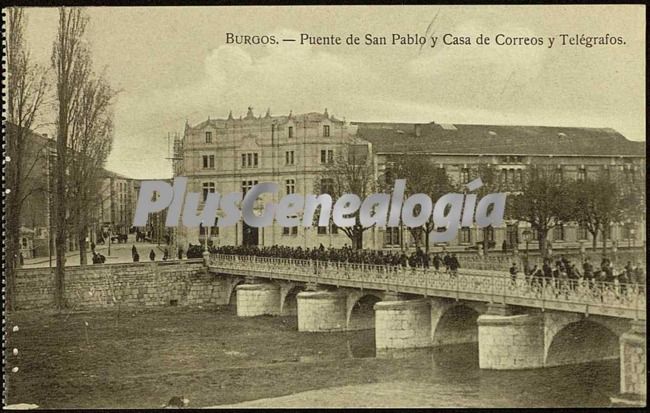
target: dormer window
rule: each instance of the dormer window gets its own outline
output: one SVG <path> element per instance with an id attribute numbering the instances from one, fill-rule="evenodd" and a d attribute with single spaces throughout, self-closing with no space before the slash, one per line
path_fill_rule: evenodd
<path id="1" fill-rule="evenodd" d="M 292 126 L 289 126 L 288 129 L 288 138 L 293 138 L 294 136 L 294 130 Z"/>
<path id="2" fill-rule="evenodd" d="M 329 137 L 330 135 L 330 126 L 328 125 L 323 125 L 323 136 L 325 137 Z"/>
<path id="3" fill-rule="evenodd" d="M 212 132 L 208 131 L 209 132 L 205 132 L 205 143 L 212 143 Z"/>

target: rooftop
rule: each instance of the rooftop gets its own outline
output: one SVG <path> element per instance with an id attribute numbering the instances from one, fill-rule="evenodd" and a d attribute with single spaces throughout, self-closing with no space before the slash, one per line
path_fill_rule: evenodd
<path id="1" fill-rule="evenodd" d="M 227 118 L 218 118 L 214 119 L 208 118 L 207 120 L 193 126 L 186 125 L 194 129 L 202 129 L 208 126 L 222 128 L 231 123 L 256 121 L 273 122 L 280 124 L 285 123 L 292 119 L 295 123 L 309 122 L 320 122 L 324 120 L 340 123 L 341 121 L 333 116 L 330 116 L 326 108 L 323 113 L 317 112 L 311 112 L 300 114 L 294 114 L 291 112 L 286 115 L 272 116 L 269 109 L 267 109 L 265 115 L 261 115 L 255 116 L 252 107 L 249 107 L 246 116 L 233 117 L 231 110 Z"/>
<path id="2" fill-rule="evenodd" d="M 493 154 L 548 155 L 568 155 L 645 156 L 645 142 L 631 141 L 611 128 L 597 128 L 497 125 L 443 124 L 430 123 L 426 124 L 361 122 L 351 122 L 358 127 L 358 137 L 372 143 L 374 152 L 392 153 L 415 152 L 444 153 Z"/>

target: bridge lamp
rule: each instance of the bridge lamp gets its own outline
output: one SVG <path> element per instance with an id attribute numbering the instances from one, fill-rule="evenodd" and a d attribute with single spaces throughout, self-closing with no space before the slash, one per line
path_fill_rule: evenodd
<path id="1" fill-rule="evenodd" d="M 531 231 L 527 229 L 525 229 L 522 233 L 523 238 L 525 242 L 525 262 L 527 267 L 529 263 L 528 251 L 529 253 L 529 242 L 531 238 Z"/>

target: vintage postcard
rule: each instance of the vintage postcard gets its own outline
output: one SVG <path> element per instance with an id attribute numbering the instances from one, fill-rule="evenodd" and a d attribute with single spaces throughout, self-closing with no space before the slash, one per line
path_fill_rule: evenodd
<path id="1" fill-rule="evenodd" d="M 646 405 L 646 10 L 644 5 L 144 6 L 63 7 L 54 3 L 49 7 L 3 7 L 3 140 L 4 252 L 3 287 L 3 407 L 14 409 L 288 408 L 417 407 L 434 408 L 590 408 Z"/>

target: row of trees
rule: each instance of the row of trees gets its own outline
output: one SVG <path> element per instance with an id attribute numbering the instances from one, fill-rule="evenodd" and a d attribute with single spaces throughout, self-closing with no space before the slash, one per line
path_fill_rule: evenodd
<path id="1" fill-rule="evenodd" d="M 595 176 L 582 180 L 565 180 L 556 167 L 533 165 L 525 170 L 519 191 L 510 193 L 505 213 L 507 219 L 528 223 L 538 235 L 537 241 L 542 255 L 547 256 L 547 239 L 550 230 L 563 223 L 576 221 L 589 231 L 592 237 L 594 250 L 600 237 L 605 252 L 609 225 L 628 219 L 641 220 L 645 210 L 645 187 L 641 180 L 633 181 L 617 170 L 604 170 Z M 384 175 L 377 180 L 371 156 L 358 156 L 358 151 L 348 149 L 329 164 L 317 183 L 325 193 L 329 193 L 335 199 L 346 193 L 358 194 L 362 199 L 377 191 L 391 191 L 397 178 L 406 180 L 405 198 L 418 193 L 424 193 L 434 201 L 449 192 L 468 193 L 466 186 L 453 181 L 443 168 L 436 167 L 429 156 L 421 155 L 402 155 L 391 158 Z M 481 177 L 484 186 L 473 192 L 480 199 L 487 194 L 502 191 L 498 171 L 486 164 L 478 164 L 470 168 L 469 175 L 473 179 Z M 429 234 L 436 229 L 432 218 L 421 227 L 407 228 L 419 247 L 422 241 L 425 251 L 430 251 Z M 357 215 L 356 226 L 341 229 L 351 240 L 354 248 L 362 248 L 363 233 L 371 227 L 363 227 Z M 483 248 L 487 250 L 487 228 L 483 228 Z"/>
<path id="2" fill-rule="evenodd" d="M 71 236 L 79 239 L 81 264 L 86 264 L 86 242 L 92 217 L 101 200 L 101 172 L 112 146 L 113 135 L 112 108 L 115 94 L 102 74 L 98 74 L 93 70 L 92 57 L 85 36 L 88 18 L 82 8 L 60 8 L 57 35 L 53 42 L 50 68 L 39 66 L 33 62 L 24 38 L 26 22 L 23 8 L 7 8 L 7 87 L 8 105 L 6 130 L 7 134 L 7 155 L 10 159 L 6 166 L 8 187 L 7 244 L 5 255 L 7 262 L 7 307 L 13 310 L 15 301 L 15 282 L 17 259 L 20 248 L 20 226 L 24 202 L 34 189 L 32 184 L 36 179 L 36 165 L 43 156 L 50 156 L 48 147 L 44 146 L 36 153 L 30 149 L 32 131 L 42 125 L 35 123 L 40 120 L 55 126 L 56 138 L 53 172 L 53 185 L 49 188 L 55 232 L 56 271 L 56 303 L 58 308 L 65 307 L 64 296 L 66 245 Z"/>

